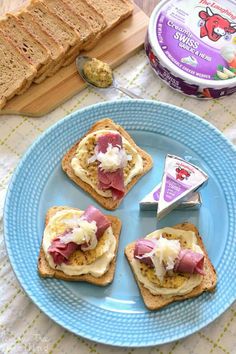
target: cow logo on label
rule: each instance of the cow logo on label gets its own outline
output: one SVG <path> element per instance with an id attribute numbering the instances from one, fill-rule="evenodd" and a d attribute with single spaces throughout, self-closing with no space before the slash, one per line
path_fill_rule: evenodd
<path id="1" fill-rule="evenodd" d="M 225 40 L 229 40 L 231 38 L 231 34 L 235 33 L 236 31 L 236 23 L 231 23 L 230 21 L 223 17 L 219 14 L 213 13 L 213 11 L 208 7 L 206 7 L 206 11 L 200 11 L 199 14 L 200 20 L 199 24 L 200 28 L 200 38 L 205 37 L 207 36 L 210 40 L 215 42 L 219 40 L 222 36 Z"/>
<path id="2" fill-rule="evenodd" d="M 151 51 L 150 50 L 149 57 L 149 58 L 152 64 L 155 64 L 156 58 L 153 52 Z"/>
<path id="3" fill-rule="evenodd" d="M 177 167 L 175 171 L 176 171 L 176 180 L 180 180 L 181 181 L 189 179 L 187 178 L 190 177 L 190 172 L 185 169 L 181 167 Z"/>

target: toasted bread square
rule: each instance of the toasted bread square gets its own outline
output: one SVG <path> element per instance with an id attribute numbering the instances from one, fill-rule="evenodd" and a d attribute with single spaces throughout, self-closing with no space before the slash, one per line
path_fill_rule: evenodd
<path id="1" fill-rule="evenodd" d="M 83 137 L 67 152 L 62 161 L 62 168 L 66 173 L 70 179 L 71 179 L 86 192 L 92 196 L 100 205 L 109 210 L 113 210 L 116 209 L 129 191 L 143 175 L 147 173 L 151 169 L 153 164 L 152 157 L 147 153 L 136 145 L 134 141 L 130 136 L 123 128 L 112 121 L 111 119 L 105 118 L 95 123 L 87 133 L 84 137 Z M 102 129 L 114 130 L 121 134 L 137 151 L 142 158 L 144 168 L 142 173 L 134 177 L 131 181 L 125 188 L 125 194 L 123 198 L 119 200 L 115 200 L 111 197 L 107 198 L 97 193 L 96 190 L 77 176 L 75 174 L 71 166 L 71 159 L 75 156 L 77 148 L 80 142 L 85 136 L 98 130 L 104 130 Z"/>
<path id="2" fill-rule="evenodd" d="M 95 277 L 90 274 L 80 275 L 68 275 L 60 270 L 56 270 L 51 268 L 48 263 L 43 249 L 42 244 L 41 245 L 38 261 L 38 271 L 40 276 L 44 278 L 54 278 L 61 279 L 67 281 L 82 281 L 90 283 L 101 286 L 105 286 L 113 281 L 115 271 L 116 261 L 116 256 L 118 249 L 120 230 L 121 232 L 121 221 L 117 217 L 113 216 L 107 215 L 107 218 L 111 221 L 112 225 L 111 226 L 115 237 L 117 241 L 115 253 L 115 256 L 111 262 L 108 270 L 103 276 L 99 277 Z M 51 217 L 57 212 L 61 210 L 67 209 L 69 207 L 60 207 L 56 206 L 49 209 L 46 215 L 45 226 L 47 225 Z"/>
<path id="3" fill-rule="evenodd" d="M 201 283 L 196 287 L 189 293 L 184 295 L 178 296 L 172 296 L 154 295 L 146 288 L 143 285 L 137 278 L 134 270 L 131 263 L 133 256 L 135 242 L 132 243 L 126 246 L 125 250 L 125 254 L 129 262 L 131 268 L 133 272 L 140 291 L 141 295 L 146 306 L 150 310 L 157 310 L 171 303 L 176 301 L 180 301 L 194 297 L 198 296 L 206 291 L 212 291 L 216 288 L 217 277 L 216 272 L 208 256 L 201 237 L 200 236 L 197 228 L 193 224 L 187 223 L 180 224 L 176 224 L 173 228 L 187 231 L 191 231 L 195 232 L 199 245 L 203 251 L 205 256 L 204 265 L 204 270 L 205 274 Z"/>

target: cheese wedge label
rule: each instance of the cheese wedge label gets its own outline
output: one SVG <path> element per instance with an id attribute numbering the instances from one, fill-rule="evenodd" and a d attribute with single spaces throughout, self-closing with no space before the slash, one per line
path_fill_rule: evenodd
<path id="1" fill-rule="evenodd" d="M 189 196 L 196 190 L 202 186 L 208 179 L 208 177 L 206 173 L 196 166 L 184 160 L 179 157 L 168 154 L 166 157 L 165 166 L 159 199 L 157 214 L 157 218 L 160 219 L 166 215 L 181 203 L 183 199 Z"/>
<path id="2" fill-rule="evenodd" d="M 171 202 L 175 199 L 180 195 L 183 194 L 187 189 L 188 191 L 188 186 L 180 182 L 175 180 L 171 175 L 167 173 L 164 187 L 164 193 L 163 197 L 166 202 Z"/>
<path id="3" fill-rule="evenodd" d="M 157 210 L 158 204 L 160 197 L 161 187 L 161 183 L 160 183 L 154 187 L 151 192 L 150 192 L 139 202 L 139 206 L 141 210 Z M 184 209 L 188 208 L 195 209 L 199 209 L 201 205 L 201 198 L 200 193 L 196 192 L 194 192 L 190 194 L 192 195 L 187 195 L 181 202 L 177 207 L 179 209 Z"/>
<path id="4" fill-rule="evenodd" d="M 152 195 L 153 195 L 153 199 L 156 201 L 159 201 L 160 197 L 161 185 L 161 183 L 157 189 L 156 189 Z"/>

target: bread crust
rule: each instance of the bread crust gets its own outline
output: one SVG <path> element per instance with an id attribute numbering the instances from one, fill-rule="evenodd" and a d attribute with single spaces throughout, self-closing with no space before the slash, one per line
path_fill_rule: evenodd
<path id="1" fill-rule="evenodd" d="M 195 232 L 199 245 L 203 251 L 205 256 L 204 265 L 204 270 L 205 274 L 201 283 L 196 287 L 189 293 L 184 295 L 178 296 L 174 296 L 154 295 L 146 288 L 143 285 L 137 278 L 134 270 L 131 263 L 133 256 L 135 242 L 132 243 L 126 246 L 125 250 L 125 254 L 132 270 L 140 291 L 140 293 L 146 306 L 150 310 L 157 310 L 171 303 L 176 301 L 180 301 L 194 297 L 198 296 L 206 291 L 212 291 L 216 288 L 217 278 L 216 271 L 209 258 L 201 237 L 196 226 L 190 223 L 176 224 L 173 228 L 187 231 L 191 231 Z"/>
<path id="2" fill-rule="evenodd" d="M 14 77 L 9 82 L 1 85 L 0 96 L 0 109 L 3 108 L 7 101 L 17 94 L 30 84 L 34 78 L 36 76 L 37 72 L 31 61 L 22 55 L 21 51 L 16 47 L 9 37 L 5 36 L 0 28 L 0 46 L 1 56 L 0 60 L 1 72 L 2 77 L 4 77 L 4 71 L 6 67 L 6 62 L 8 66 L 11 61 L 13 63 L 11 69 L 14 73 Z M 21 75 L 18 74 L 21 73 Z"/>
<path id="3" fill-rule="evenodd" d="M 64 156 L 62 162 L 62 168 L 67 175 L 72 180 L 86 192 L 92 196 L 100 205 L 109 210 L 113 210 L 116 209 L 129 191 L 138 181 L 141 177 L 147 173 L 153 166 L 153 162 L 151 156 L 143 150 L 136 145 L 134 141 L 128 133 L 120 126 L 114 123 L 110 118 L 106 118 L 96 122 L 84 136 L 74 145 L 71 148 Z M 123 198 L 119 200 L 113 200 L 112 197 L 108 198 L 100 195 L 88 184 L 76 176 L 71 166 L 71 161 L 75 154 L 78 146 L 82 139 L 89 134 L 101 129 L 106 129 L 115 130 L 119 133 L 135 148 L 142 158 L 144 167 L 142 174 L 135 176 L 131 181 L 125 188 L 125 194 Z"/>
<path id="4" fill-rule="evenodd" d="M 107 218 L 111 221 L 113 233 L 117 241 L 116 245 L 115 256 L 111 262 L 108 270 L 105 274 L 100 277 L 95 277 L 90 274 L 80 275 L 68 275 L 63 272 L 59 270 L 52 269 L 49 265 L 45 256 L 44 249 L 43 251 L 42 242 L 41 245 L 38 260 L 38 272 L 41 277 L 46 278 L 54 278 L 61 279 L 67 281 L 82 281 L 94 284 L 100 286 L 105 286 L 113 281 L 114 276 L 115 272 L 116 262 L 116 257 L 118 249 L 120 230 L 121 232 L 121 222 L 116 216 L 107 215 Z M 70 208 L 65 206 L 56 206 L 49 209 L 46 215 L 45 222 L 46 227 L 50 219 L 56 212 Z M 76 208 L 72 209 L 80 210 Z"/>

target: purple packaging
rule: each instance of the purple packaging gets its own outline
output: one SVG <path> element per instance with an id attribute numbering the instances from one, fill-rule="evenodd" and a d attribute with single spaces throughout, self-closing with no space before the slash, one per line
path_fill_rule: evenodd
<path id="1" fill-rule="evenodd" d="M 236 6 L 235 2 L 228 0 L 194 0 L 190 1 L 182 0 L 163 0 L 156 7 L 151 16 L 145 43 L 145 49 L 151 65 L 157 75 L 171 87 L 185 94 L 199 98 L 218 98 L 236 92 Z"/>
<path id="2" fill-rule="evenodd" d="M 177 207 L 183 200 L 185 198 L 191 195 L 195 191 L 201 187 L 208 179 L 207 174 L 198 167 L 186 161 L 179 157 L 172 155 L 167 154 L 165 162 L 165 165 L 160 194 L 157 212 L 157 216 L 158 220 L 159 220 L 165 216 L 171 211 Z"/>
<path id="3" fill-rule="evenodd" d="M 139 203 L 140 210 L 149 211 L 157 211 L 160 194 L 161 188 L 161 183 L 159 183 L 155 188 L 142 199 Z M 196 192 L 193 192 L 192 194 L 183 199 L 179 205 L 176 208 L 180 210 L 187 209 L 195 210 L 200 208 L 202 203 L 201 197 L 200 193 Z"/>

